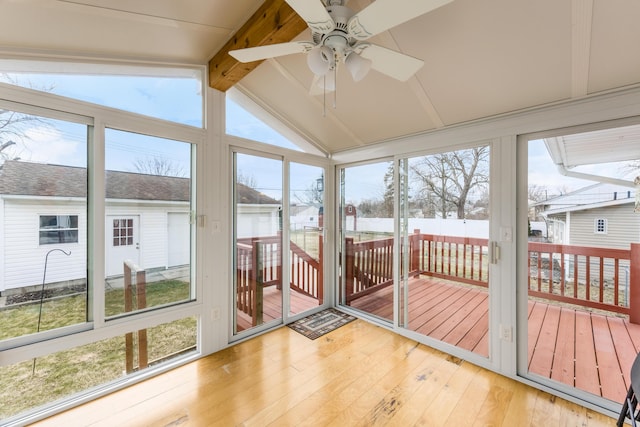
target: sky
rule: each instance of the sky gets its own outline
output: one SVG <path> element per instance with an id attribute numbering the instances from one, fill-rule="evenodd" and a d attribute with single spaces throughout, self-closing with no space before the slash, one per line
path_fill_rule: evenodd
<path id="1" fill-rule="evenodd" d="M 203 122 L 201 82 L 196 76 L 179 78 L 114 76 L 98 75 L 81 76 L 65 74 L 26 74 L 14 75 L 0 74 L 0 80 L 35 88 L 46 88 L 56 94 L 109 106 L 201 128 Z M 33 122 L 24 131 L 26 144 L 21 145 L 21 140 L 12 150 L 24 160 L 86 167 L 86 127 L 82 125 L 47 119 L 41 123 Z M 187 172 L 190 168 L 190 149 L 189 144 L 125 132 L 109 130 L 106 136 L 106 165 L 109 170 L 136 171 L 133 162 L 139 159 L 159 158 L 175 164 L 175 168 Z M 529 183 L 548 189 L 550 193 L 565 192 L 589 185 L 593 182 L 563 177 L 552 163 L 542 140 L 529 142 Z M 381 199 L 385 191 L 384 176 L 391 162 L 386 161 L 347 169 L 346 201 L 356 204 L 365 199 Z M 229 100 L 227 104 L 227 130 L 229 134 L 287 148 L 298 149 L 294 144 Z M 282 199 L 282 162 L 244 155 L 238 169 L 244 176 L 255 181 L 258 190 L 276 199 Z M 305 193 L 322 174 L 320 169 L 303 167 L 296 171 L 296 178 L 291 183 L 292 192 Z M 620 177 L 629 173 L 616 163 L 581 167 L 581 171 Z"/>
<path id="2" fill-rule="evenodd" d="M 135 77 L 111 75 L 31 74 L 0 74 L 0 81 L 42 90 L 68 97 L 202 128 L 203 118 L 201 79 L 196 78 Z M 23 130 L 26 137 L 11 148 L 14 156 L 19 156 L 21 160 L 82 167 L 86 167 L 87 162 L 86 139 L 87 131 L 86 126 L 47 118 L 41 122 L 31 121 Z M 155 158 L 174 164 L 176 170 L 190 171 L 190 144 L 116 130 L 108 129 L 106 133 L 106 147 L 105 160 L 107 170 L 137 171 L 133 163 L 137 160 Z M 233 135 L 299 151 L 300 148 L 228 99 L 227 104 L 227 132 Z M 251 156 L 243 156 L 239 170 L 246 176 L 256 182 L 258 190 L 277 199 L 282 199 L 282 162 Z M 320 168 L 293 164 L 297 178 L 291 182 L 292 201 L 306 198 L 304 194 L 323 175 Z"/>

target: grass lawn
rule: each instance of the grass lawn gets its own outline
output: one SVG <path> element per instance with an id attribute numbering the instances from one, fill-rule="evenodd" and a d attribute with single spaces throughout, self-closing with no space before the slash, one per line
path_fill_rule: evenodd
<path id="1" fill-rule="evenodd" d="M 125 336 L 119 336 L 36 359 L 35 373 L 33 359 L 12 365 L 0 367 L 0 419 L 15 415 L 24 411 L 117 379 L 125 375 Z M 186 318 L 147 329 L 148 345 L 148 358 L 150 362 L 161 359 L 196 345 L 196 318 Z M 86 295 L 82 294 L 58 299 L 44 303 L 41 330 L 51 329 L 66 325 L 81 323 L 85 320 Z M 36 332 L 39 303 L 4 309 L 0 313 L 0 338 L 4 339 Z M 147 306 L 157 306 L 189 299 L 189 284 L 175 279 L 147 284 Z M 105 309 L 107 316 L 124 313 L 123 289 L 108 291 L 105 296 Z"/>

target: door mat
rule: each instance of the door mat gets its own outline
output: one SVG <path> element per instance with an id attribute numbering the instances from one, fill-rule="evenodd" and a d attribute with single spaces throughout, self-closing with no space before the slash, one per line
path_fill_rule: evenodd
<path id="1" fill-rule="evenodd" d="M 292 329 L 312 340 L 314 340 L 356 319 L 356 317 L 349 315 L 332 308 L 330 308 L 308 316 L 298 320 L 288 325 Z"/>

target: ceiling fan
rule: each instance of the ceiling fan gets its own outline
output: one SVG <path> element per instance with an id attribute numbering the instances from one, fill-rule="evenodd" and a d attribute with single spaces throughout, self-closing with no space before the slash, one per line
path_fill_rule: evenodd
<path id="1" fill-rule="evenodd" d="M 364 78 L 371 68 L 400 81 L 406 81 L 425 63 L 421 60 L 365 41 L 369 38 L 446 4 L 454 0 L 377 0 L 356 14 L 345 5 L 346 0 L 285 0 L 307 24 L 311 30 L 313 41 L 297 41 L 235 50 L 228 52 L 240 62 L 249 62 L 298 53 L 306 53 L 308 66 L 317 78 L 323 78 L 324 90 L 334 90 L 338 64 L 342 61 L 356 82 Z"/>

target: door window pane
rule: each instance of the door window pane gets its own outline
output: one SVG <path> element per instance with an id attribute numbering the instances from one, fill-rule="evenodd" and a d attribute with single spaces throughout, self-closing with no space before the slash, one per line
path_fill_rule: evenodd
<path id="1" fill-rule="evenodd" d="M 106 130 L 105 269 L 106 273 L 105 310 L 107 317 L 190 300 L 195 299 L 191 253 L 194 241 L 191 220 L 193 183 L 191 177 L 191 145 L 187 143 L 110 129 Z"/>
<path id="2" fill-rule="evenodd" d="M 319 167 L 295 163 L 290 163 L 290 204 L 289 209 L 290 221 L 290 251 L 289 255 L 290 269 L 290 296 L 289 300 L 290 314 L 298 314 L 324 303 L 323 269 L 324 265 L 323 249 L 324 245 L 323 225 L 324 217 L 323 205 L 324 195 L 324 170 Z"/>
<path id="3" fill-rule="evenodd" d="M 0 336 L 2 340 L 87 322 L 87 142 L 88 126 L 5 110 L 0 110 L 0 253 L 3 258 L 0 270 Z"/>
<path id="4" fill-rule="evenodd" d="M 576 133 L 569 133 L 526 142 L 528 157 L 527 261 L 522 286 L 527 288 L 527 310 L 519 314 L 527 323 L 527 347 L 526 372 L 537 381 L 559 383 L 616 402 L 622 402 L 629 386 L 629 374 L 633 360 L 639 349 L 640 323 L 634 291 L 640 286 L 640 271 L 636 268 L 640 254 L 640 221 L 637 192 L 640 173 L 640 160 L 637 154 L 640 126 L 635 125 Z"/>
<path id="5" fill-rule="evenodd" d="M 344 168 L 341 172 L 341 220 L 340 224 L 341 236 L 341 271 L 340 303 L 357 309 L 389 321 L 393 319 L 394 308 L 393 301 L 394 198 L 393 169 L 393 162 L 382 162 L 371 164 Z"/>
<path id="6" fill-rule="evenodd" d="M 446 152 L 407 159 L 405 168 L 401 169 L 405 173 L 401 210 L 405 222 L 403 241 L 403 277 L 406 291 L 403 295 L 404 321 L 403 327 L 487 357 L 489 353 L 489 312 L 488 295 L 490 282 L 488 273 L 489 255 L 489 146 L 480 146 L 475 148 Z"/>
<path id="7" fill-rule="evenodd" d="M 234 321 L 234 334 L 273 321 L 282 320 L 283 283 L 282 258 L 282 196 L 283 168 L 281 160 L 267 158 L 239 153 L 234 153 L 234 268 L 236 272 L 233 283 L 236 307 Z"/>

